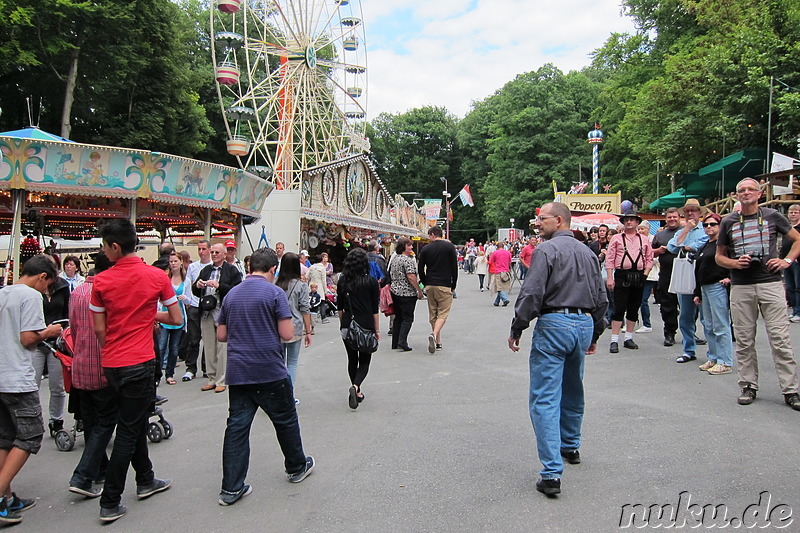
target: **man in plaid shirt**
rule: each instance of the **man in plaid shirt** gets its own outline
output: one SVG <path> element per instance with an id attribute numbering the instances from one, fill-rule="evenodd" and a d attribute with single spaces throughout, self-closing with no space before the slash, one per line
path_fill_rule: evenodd
<path id="1" fill-rule="evenodd" d="M 84 424 L 85 447 L 80 460 L 69 482 L 69 491 L 91 498 L 100 496 L 101 490 L 93 487 L 93 483 L 103 477 L 108 461 L 106 449 L 115 429 L 117 410 L 101 364 L 100 347 L 94 331 L 89 304 L 95 275 L 113 266 L 104 253 L 100 251 L 95 259 L 95 268 L 82 284 L 72 293 L 70 301 L 69 317 L 73 340 L 72 395 L 77 395 L 79 400 L 80 416 Z"/>

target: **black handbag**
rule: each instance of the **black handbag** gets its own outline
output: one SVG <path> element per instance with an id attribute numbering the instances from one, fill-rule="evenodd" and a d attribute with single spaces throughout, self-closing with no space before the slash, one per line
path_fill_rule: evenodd
<path id="1" fill-rule="evenodd" d="M 378 350 L 378 341 L 376 333 L 361 326 L 355 319 L 349 293 L 347 293 L 348 303 L 350 309 L 351 319 L 344 338 L 345 344 L 352 349 L 360 352 L 373 353 Z"/>
<path id="2" fill-rule="evenodd" d="M 214 295 L 204 295 L 200 300 L 200 309 L 204 311 L 211 311 L 217 308 L 217 297 Z"/>

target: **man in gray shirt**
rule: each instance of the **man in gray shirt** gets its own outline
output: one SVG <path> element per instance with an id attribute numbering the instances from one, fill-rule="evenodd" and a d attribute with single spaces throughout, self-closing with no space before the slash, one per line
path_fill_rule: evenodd
<path id="1" fill-rule="evenodd" d="M 23 266 L 19 282 L 0 291 L 0 342 L 4 346 L 0 353 L 0 410 L 0 465 L 0 523 L 16 523 L 23 520 L 19 512 L 35 505 L 36 500 L 17 497 L 11 490 L 11 483 L 31 454 L 35 454 L 40 450 L 44 429 L 39 395 L 32 359 L 37 345 L 44 340 L 59 336 L 63 327 L 58 323 L 46 327 L 43 313 L 42 296 L 56 279 L 57 271 L 54 263 L 49 256 L 37 255 L 27 261 Z"/>
<path id="2" fill-rule="evenodd" d="M 581 428 L 584 408 L 583 375 L 585 353 L 591 343 L 593 330 L 602 331 L 605 327 L 605 312 L 608 304 L 605 287 L 601 277 L 598 259 L 590 249 L 575 238 L 570 230 L 571 214 L 566 204 L 555 202 L 543 205 L 537 218 L 541 226 L 540 235 L 547 240 L 537 247 L 531 258 L 531 275 L 526 277 L 517 299 L 508 344 L 511 351 L 518 351 L 521 334 L 533 319 L 537 318 L 530 355 L 530 415 L 535 433 L 539 458 L 543 466 L 536 489 L 549 497 L 561 493 L 562 456 L 571 464 L 580 463 Z"/>

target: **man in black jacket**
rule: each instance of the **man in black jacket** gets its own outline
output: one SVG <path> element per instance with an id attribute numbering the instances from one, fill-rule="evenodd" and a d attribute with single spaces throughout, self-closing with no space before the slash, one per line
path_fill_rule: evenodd
<path id="1" fill-rule="evenodd" d="M 200 271 L 197 281 L 192 286 L 193 294 L 200 299 L 201 319 L 201 334 L 204 345 L 204 351 L 206 364 L 207 384 L 202 386 L 201 390 L 206 391 L 213 390 L 217 393 L 224 392 L 226 388 L 225 381 L 225 373 L 227 361 L 227 343 L 217 341 L 216 328 L 216 322 L 223 299 L 231 289 L 242 281 L 241 275 L 237 268 L 226 261 L 226 250 L 222 244 L 218 243 L 211 246 L 211 254 L 212 264 L 205 267 Z"/>
<path id="2" fill-rule="evenodd" d="M 458 272 L 458 263 L 456 250 L 452 243 L 442 238 L 443 234 L 442 229 L 438 226 L 433 226 L 427 231 L 431 242 L 422 249 L 419 256 L 419 281 L 424 284 L 427 294 L 429 313 L 429 319 L 432 329 L 428 339 L 429 343 L 428 349 L 431 354 L 442 348 L 441 331 L 449 314 L 457 282 Z"/>

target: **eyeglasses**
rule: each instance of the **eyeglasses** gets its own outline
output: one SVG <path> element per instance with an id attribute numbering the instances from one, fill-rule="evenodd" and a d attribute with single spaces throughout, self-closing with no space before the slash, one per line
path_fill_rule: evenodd
<path id="1" fill-rule="evenodd" d="M 718 226 L 719 224 L 715 222 L 711 222 L 713 223 L 703 223 L 703 227 L 711 227 Z"/>
<path id="2" fill-rule="evenodd" d="M 217 251 L 211 251 L 212 256 L 213 255 L 222 254 L 225 252 Z"/>
<path id="3" fill-rule="evenodd" d="M 741 188 L 737 189 L 737 193 L 742 194 L 740 193 L 751 192 L 759 192 L 760 190 L 761 189 L 749 187 L 751 188 Z"/>
<path id="4" fill-rule="evenodd" d="M 538 215 L 535 220 L 540 223 L 545 219 L 556 218 L 556 216 L 544 215 Z"/>

